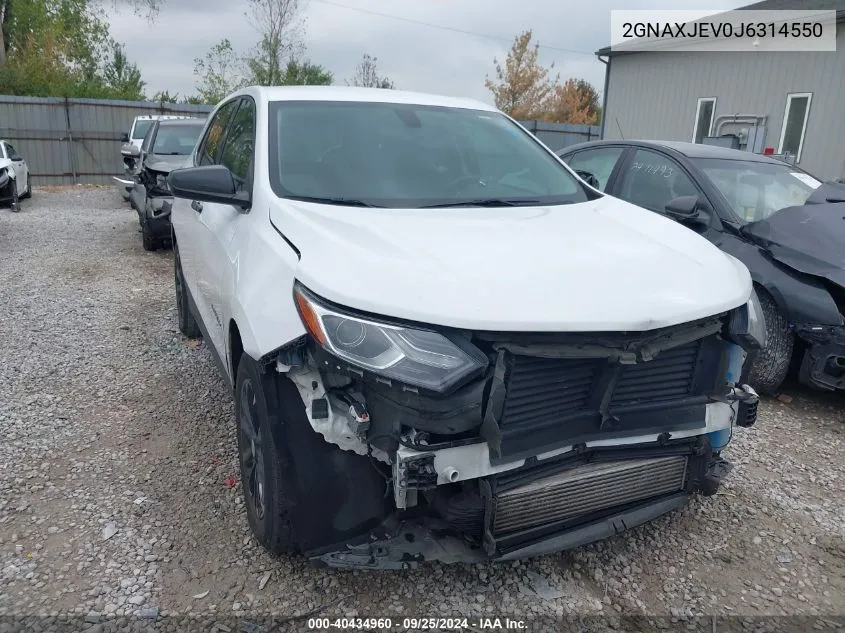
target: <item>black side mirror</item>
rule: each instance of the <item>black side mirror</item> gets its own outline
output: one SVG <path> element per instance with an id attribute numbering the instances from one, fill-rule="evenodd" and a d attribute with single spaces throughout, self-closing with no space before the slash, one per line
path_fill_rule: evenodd
<path id="1" fill-rule="evenodd" d="M 693 226 L 691 225 L 710 226 L 710 220 L 709 208 L 696 196 L 681 196 L 670 201 L 666 204 L 665 209 L 666 214 L 671 218 L 683 224 Z"/>
<path id="2" fill-rule="evenodd" d="M 123 133 L 120 140 L 121 140 L 122 143 L 129 143 L 130 141 L 129 134 L 127 133 Z"/>
<path id="3" fill-rule="evenodd" d="M 599 182 L 595 175 L 590 172 L 582 170 L 575 170 L 575 173 L 583 180 L 592 187 L 597 189 L 601 188 Z"/>
<path id="4" fill-rule="evenodd" d="M 169 187 L 175 197 L 189 199 L 194 201 L 233 205 L 242 210 L 249 209 L 251 202 L 249 192 L 238 192 L 231 172 L 227 167 L 220 165 L 203 166 L 183 168 L 172 171 L 168 178 Z"/>

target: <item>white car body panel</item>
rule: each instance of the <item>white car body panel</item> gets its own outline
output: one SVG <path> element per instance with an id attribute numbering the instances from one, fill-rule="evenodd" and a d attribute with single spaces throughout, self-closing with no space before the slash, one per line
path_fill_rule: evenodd
<path id="1" fill-rule="evenodd" d="M 14 161 L 9 158 L 6 146 L 6 141 L 0 141 L 0 169 L 5 168 L 9 174 L 16 182 L 18 195 L 22 195 L 29 187 L 29 167 L 25 160 L 21 161 Z"/>
<path id="2" fill-rule="evenodd" d="M 608 196 L 588 203 L 543 207 L 409 210 L 350 208 L 278 200 L 271 208 L 271 221 L 303 252 L 297 278 L 312 291 L 339 304 L 374 313 L 456 328 L 510 331 L 640 331 L 679 324 L 731 309 L 745 302 L 751 291 L 750 274 L 706 240 L 678 223 Z"/>
<path id="3" fill-rule="evenodd" d="M 255 173 L 251 212 L 242 214 L 233 207 L 203 203 L 202 214 L 192 209 L 190 200 L 176 198 L 171 216 L 186 280 L 203 322 L 221 359 L 225 359 L 230 378 L 228 323 L 236 322 L 245 352 L 257 360 L 305 334 L 291 295 L 296 279 L 324 298 L 348 307 L 380 315 L 457 328 L 510 331 L 640 331 L 683 323 L 735 308 L 748 300 L 753 287 L 747 268 L 702 237 L 671 220 L 609 196 L 581 204 L 544 207 L 415 209 L 374 209 L 323 205 L 279 199 L 270 187 L 268 172 L 268 139 L 267 102 L 278 99 L 386 101 L 450 106 L 495 111 L 494 107 L 474 101 L 401 92 L 351 88 L 250 88 L 229 97 L 250 96 L 256 101 Z M 209 126 L 223 102 L 206 119 Z"/>

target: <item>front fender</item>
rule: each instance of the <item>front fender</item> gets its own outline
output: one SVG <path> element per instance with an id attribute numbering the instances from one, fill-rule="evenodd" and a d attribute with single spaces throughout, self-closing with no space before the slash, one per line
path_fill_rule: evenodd
<path id="1" fill-rule="evenodd" d="M 810 323 L 822 325 L 843 325 L 843 318 L 834 300 L 821 280 L 805 274 L 800 273 L 774 261 L 757 246 L 731 235 L 723 234 L 718 246 L 744 263 L 749 270 L 754 283 L 762 287 L 770 294 L 790 323 Z"/>
<path id="2" fill-rule="evenodd" d="M 236 251 L 233 278 L 224 285 L 229 289 L 231 316 L 239 330 L 244 352 L 256 360 L 303 336 L 306 331 L 300 319 L 293 300 L 293 291 L 299 260 L 298 254 L 268 223 L 258 232 L 244 232 L 247 238 Z M 231 355 L 231 344 L 227 327 L 227 356 Z"/>

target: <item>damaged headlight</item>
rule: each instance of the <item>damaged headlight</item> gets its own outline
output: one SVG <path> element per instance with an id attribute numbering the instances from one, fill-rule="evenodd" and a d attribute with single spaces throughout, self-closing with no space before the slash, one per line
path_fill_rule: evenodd
<path id="1" fill-rule="evenodd" d="M 168 191 L 168 187 L 167 176 L 163 174 L 156 174 L 156 188 L 157 188 L 163 191 Z"/>
<path id="2" fill-rule="evenodd" d="M 341 311 L 326 305 L 297 283 L 294 290 L 295 302 L 305 328 L 320 346 L 336 356 L 354 365 L 391 379 L 437 392 L 444 392 L 469 375 L 483 370 L 487 364 L 486 358 L 479 350 L 463 349 L 440 333 L 378 322 Z"/>
<path id="3" fill-rule="evenodd" d="M 745 305 L 736 309 L 730 314 L 729 329 L 730 336 L 734 342 L 745 348 L 763 348 L 766 344 L 767 337 L 765 320 L 761 304 L 756 293 L 753 289 L 749 300 Z"/>

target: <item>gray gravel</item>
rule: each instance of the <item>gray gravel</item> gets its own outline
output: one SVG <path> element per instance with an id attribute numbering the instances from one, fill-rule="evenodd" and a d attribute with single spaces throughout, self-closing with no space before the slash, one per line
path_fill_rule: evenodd
<path id="1" fill-rule="evenodd" d="M 569 552 L 505 566 L 428 564 L 412 571 L 371 573 L 317 569 L 296 558 L 271 558 L 251 538 L 240 497 L 235 447 L 232 403 L 207 350 L 184 339 L 177 331 L 174 314 L 171 252 L 143 252 L 136 217 L 112 188 L 38 189 L 19 215 L 0 208 L 0 438 L 0 616 L 74 615 L 95 633 L 121 616 L 143 617 L 162 623 L 184 614 L 212 614 L 219 619 L 264 615 L 291 616 L 322 608 L 325 616 L 520 616 L 564 617 L 617 614 L 670 615 L 679 618 L 701 615 L 845 615 L 845 411 L 842 398 L 791 388 L 792 402 L 764 401 L 759 422 L 752 430 L 738 430 L 727 455 L 736 468 L 717 497 L 693 500 L 685 509 L 608 541 Z"/>

